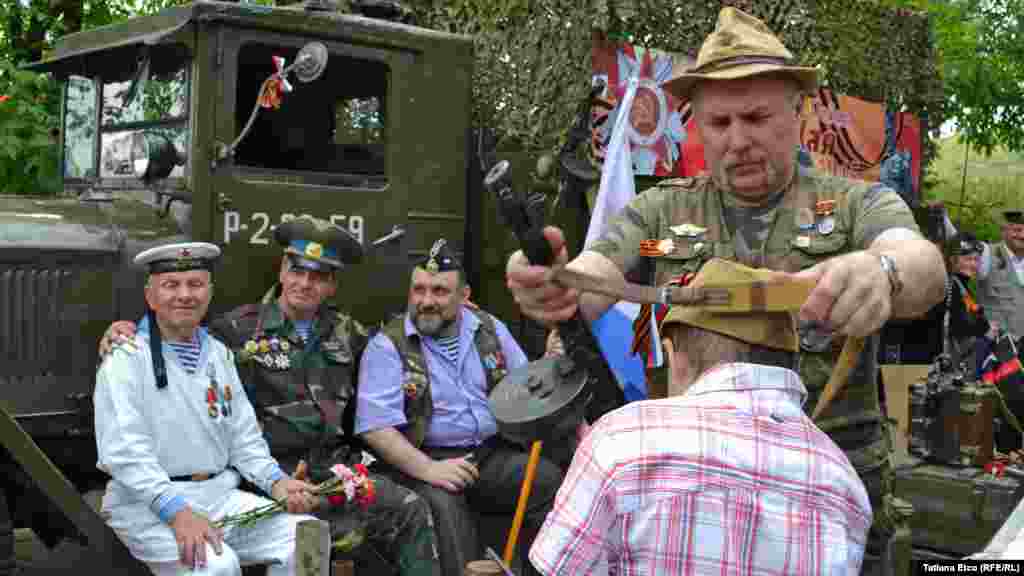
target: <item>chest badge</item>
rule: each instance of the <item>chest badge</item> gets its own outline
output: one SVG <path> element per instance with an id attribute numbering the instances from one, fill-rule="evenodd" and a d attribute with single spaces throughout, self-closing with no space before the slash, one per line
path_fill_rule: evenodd
<path id="1" fill-rule="evenodd" d="M 206 394 L 206 399 L 208 406 L 208 413 L 211 418 L 216 418 L 218 414 L 228 418 L 231 414 L 231 403 L 232 393 L 229 384 L 224 387 L 223 395 L 221 394 L 214 367 L 212 364 L 207 364 L 207 375 L 209 379 L 209 385 Z"/>
<path id="2" fill-rule="evenodd" d="M 677 236 L 685 238 L 700 239 L 706 234 L 707 228 L 697 226 L 690 223 L 686 223 L 670 227 L 670 231 Z"/>
<path id="3" fill-rule="evenodd" d="M 820 219 L 817 224 L 817 230 L 819 234 L 826 236 L 832 233 L 835 229 L 835 220 L 833 216 L 829 215 Z"/>
<path id="4" fill-rule="evenodd" d="M 834 213 L 836 204 L 836 200 L 822 200 L 815 203 L 815 213 L 817 217 L 817 223 L 816 227 L 819 234 L 824 235 L 830 235 L 835 229 L 835 222 Z"/>
<path id="5" fill-rule="evenodd" d="M 273 370 L 286 370 L 291 368 L 289 353 L 291 346 L 286 340 L 275 337 L 268 338 L 262 337 L 248 340 L 243 347 L 246 356 L 265 368 Z"/>
<path id="6" fill-rule="evenodd" d="M 665 239 L 661 240 L 642 240 L 640 243 L 640 256 L 649 257 L 663 257 L 673 254 L 676 250 L 675 242 L 671 239 Z"/>
<path id="7" fill-rule="evenodd" d="M 503 353 L 500 351 L 495 351 L 495 352 L 486 356 L 483 361 L 488 370 L 503 370 L 505 367 L 505 361 Z"/>
<path id="8" fill-rule="evenodd" d="M 418 388 L 415 382 L 407 378 L 403 383 L 402 387 L 405 394 L 407 398 L 415 398 L 418 392 Z"/>

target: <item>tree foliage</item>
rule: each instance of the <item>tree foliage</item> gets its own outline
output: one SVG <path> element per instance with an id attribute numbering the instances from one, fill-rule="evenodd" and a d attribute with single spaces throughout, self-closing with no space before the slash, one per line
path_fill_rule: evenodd
<path id="1" fill-rule="evenodd" d="M 916 3 L 927 10 L 933 24 L 935 41 L 941 53 L 941 65 L 947 99 L 945 117 L 956 122 L 962 136 L 974 147 L 989 154 L 999 145 L 1014 151 L 1024 150 L 1024 92 L 1020 89 L 1024 83 L 1024 0 L 955 0 L 941 1 L 903 0 L 907 3 Z"/>
<path id="2" fill-rule="evenodd" d="M 474 124 L 494 129 L 503 139 L 531 149 L 553 149 L 559 145 L 570 125 L 575 108 L 590 87 L 592 34 L 595 30 L 645 46 L 695 55 L 723 5 L 733 4 L 766 20 L 802 62 L 821 64 L 828 85 L 839 92 L 872 100 L 884 101 L 921 116 L 936 130 L 946 116 L 941 71 L 934 48 L 928 19 L 939 13 L 915 9 L 912 3 L 926 0 L 695 0 L 687 3 L 663 0 L 403 0 L 417 25 L 473 36 L 476 50 Z M 80 27 L 103 25 L 129 16 L 129 4 L 120 0 L 0 0 L 0 16 L 3 20 L 3 49 L 15 64 L 38 58 L 54 38 Z M 149 14 L 181 0 L 142 0 L 138 9 Z M 1012 3 L 1024 0 L 986 0 L 986 4 Z"/>
<path id="3" fill-rule="evenodd" d="M 0 127 L 0 193 L 56 193 L 60 186 L 56 141 L 59 103 L 54 94 L 58 93 L 55 82 L 46 76 L 18 70 L 9 62 L 0 60 Z"/>
<path id="4" fill-rule="evenodd" d="M 420 25 L 475 36 L 477 53 L 476 84 L 476 123 L 497 129 L 501 134 L 533 147 L 555 147 L 569 126 L 574 107 L 589 87 L 591 34 L 595 30 L 653 48 L 696 55 L 703 38 L 712 30 L 720 8 L 732 4 L 765 20 L 802 62 L 821 65 L 827 85 L 839 92 L 889 104 L 922 116 L 934 130 L 944 119 L 943 87 L 926 12 L 869 0 L 699 0 L 692 2 L 669 2 L 661 0 L 407 0 Z"/>

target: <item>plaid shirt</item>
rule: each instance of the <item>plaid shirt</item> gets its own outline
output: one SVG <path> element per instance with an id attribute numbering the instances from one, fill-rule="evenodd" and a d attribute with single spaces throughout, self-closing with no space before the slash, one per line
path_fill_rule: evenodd
<path id="1" fill-rule="evenodd" d="M 787 369 L 746 364 L 725 364 L 707 372 L 681 397 L 632 403 L 600 419 L 580 445 L 551 511 L 529 554 L 530 560 L 542 573 L 562 575 L 589 574 L 646 575 L 679 574 L 750 575 L 858 575 L 873 513 L 865 488 L 842 451 L 801 410 L 807 393 L 797 374 Z"/>

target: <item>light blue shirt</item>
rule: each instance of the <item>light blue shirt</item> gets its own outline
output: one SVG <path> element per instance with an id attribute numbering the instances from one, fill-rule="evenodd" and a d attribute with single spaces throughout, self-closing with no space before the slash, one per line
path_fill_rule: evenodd
<path id="1" fill-rule="evenodd" d="M 497 424 L 489 407 L 486 391 L 486 377 L 474 340 L 475 332 L 481 327 L 478 317 L 462 308 L 460 313 L 459 355 L 454 363 L 448 360 L 436 340 L 430 337 L 421 337 L 424 359 L 430 382 L 433 412 L 425 437 L 425 445 L 436 447 L 469 447 L 476 446 L 497 433 Z M 408 424 L 404 413 L 403 370 L 398 352 L 388 337 L 378 333 L 368 344 L 360 363 L 355 434 L 361 434 L 384 428 L 400 428 Z M 510 370 L 528 363 L 525 354 L 502 322 L 495 319 L 496 331 L 506 363 L 506 368 Z M 407 314 L 405 318 L 405 335 L 417 335 L 418 331 Z"/>

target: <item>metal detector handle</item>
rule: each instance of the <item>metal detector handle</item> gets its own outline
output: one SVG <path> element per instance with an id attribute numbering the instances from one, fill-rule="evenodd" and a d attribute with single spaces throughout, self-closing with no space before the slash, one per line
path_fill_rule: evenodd
<path id="1" fill-rule="evenodd" d="M 530 263 L 535 265 L 550 266 L 554 261 L 554 254 L 550 245 L 543 235 L 545 203 L 543 195 L 535 194 L 524 200 L 516 196 L 512 185 L 511 166 L 507 160 L 502 160 L 494 165 L 485 177 L 485 187 L 498 197 L 500 212 L 507 225 L 511 227 Z"/>

